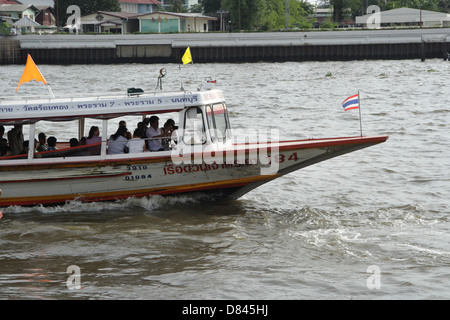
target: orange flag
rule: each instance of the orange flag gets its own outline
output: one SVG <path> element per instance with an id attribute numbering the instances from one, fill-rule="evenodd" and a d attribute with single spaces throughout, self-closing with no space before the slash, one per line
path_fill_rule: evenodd
<path id="1" fill-rule="evenodd" d="M 30 54 L 28 54 L 27 62 L 24 71 L 17 87 L 16 92 L 18 91 L 20 84 L 31 81 L 32 80 L 41 81 L 45 84 L 47 84 L 46 80 L 45 79 L 34 62 Z"/>

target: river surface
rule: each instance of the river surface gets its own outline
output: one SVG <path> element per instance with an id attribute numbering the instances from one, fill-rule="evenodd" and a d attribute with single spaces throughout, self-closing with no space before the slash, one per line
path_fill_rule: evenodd
<path id="1" fill-rule="evenodd" d="M 165 67 L 168 75 L 163 80 L 163 89 L 178 88 L 180 78 L 186 89 L 195 88 L 201 78 L 212 76 L 227 97 L 232 127 L 240 129 L 280 129 L 280 139 L 295 139 L 350 136 L 360 135 L 359 110 L 342 111 L 341 101 L 359 91 L 361 98 L 362 131 L 364 135 L 390 135 L 387 142 L 305 168 L 264 185 L 235 201 L 211 201 L 203 194 L 168 197 L 157 196 L 107 203 L 70 203 L 55 207 L 5 207 L 0 222 L 0 299 L 336 299 L 450 299 L 450 62 L 437 59 L 423 62 L 418 60 L 233 64 L 196 64 L 187 66 L 134 64 L 104 65 L 39 66 L 55 94 L 113 91 L 123 92 L 130 87 L 141 87 L 147 92 L 155 89 L 160 68 Z M 24 66 L 0 66 L 0 95 L 14 95 Z M 57 136 L 59 141 L 71 138 L 68 132 L 77 128 L 71 123 L 50 123 L 38 129 Z M 21 84 L 18 95 L 48 93 L 41 82 Z M 137 119 L 126 117 L 128 126 L 134 129 Z"/>

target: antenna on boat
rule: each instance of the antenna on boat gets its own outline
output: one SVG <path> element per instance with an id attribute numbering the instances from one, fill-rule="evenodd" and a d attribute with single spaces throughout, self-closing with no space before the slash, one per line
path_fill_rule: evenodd
<path id="1" fill-rule="evenodd" d="M 165 68 L 161 68 L 163 69 L 160 69 L 160 75 L 158 76 L 157 83 L 155 90 L 155 92 L 158 88 L 159 85 L 159 89 L 162 90 L 162 78 L 164 78 L 167 73 Z"/>

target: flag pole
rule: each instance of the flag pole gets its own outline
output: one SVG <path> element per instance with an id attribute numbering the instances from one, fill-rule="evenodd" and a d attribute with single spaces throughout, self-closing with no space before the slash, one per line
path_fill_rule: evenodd
<path id="1" fill-rule="evenodd" d="M 358 96 L 359 108 L 358 106 L 359 112 L 360 128 L 360 134 L 361 138 L 363 136 L 362 133 L 362 126 L 361 111 L 361 106 L 360 93 L 358 89 Z"/>
<path id="2" fill-rule="evenodd" d="M 48 90 L 50 95 L 51 95 L 52 98 L 55 98 L 55 96 L 49 84 L 47 83 Z"/>

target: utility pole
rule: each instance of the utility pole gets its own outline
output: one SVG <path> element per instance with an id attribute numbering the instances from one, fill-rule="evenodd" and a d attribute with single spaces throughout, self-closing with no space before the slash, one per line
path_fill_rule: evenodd
<path id="1" fill-rule="evenodd" d="M 288 1 L 290 0 L 285 0 L 285 30 L 289 29 L 288 28 L 288 22 L 289 18 L 288 13 Z"/>
<path id="2" fill-rule="evenodd" d="M 59 5 L 58 0 L 56 0 L 56 18 L 57 34 L 59 31 Z"/>
<path id="3" fill-rule="evenodd" d="M 238 5 L 239 22 L 239 32 L 241 29 L 241 11 L 240 0 L 239 0 Z"/>
<path id="4" fill-rule="evenodd" d="M 420 28 L 422 28 L 422 0 L 420 0 Z"/>

